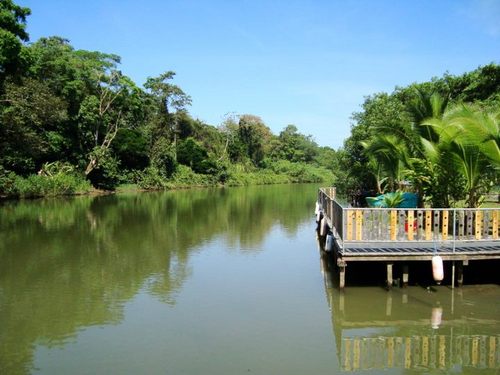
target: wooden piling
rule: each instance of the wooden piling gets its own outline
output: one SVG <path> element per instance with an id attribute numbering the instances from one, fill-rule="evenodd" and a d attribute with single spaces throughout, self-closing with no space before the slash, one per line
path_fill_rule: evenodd
<path id="1" fill-rule="evenodd" d="M 387 289 L 391 289 L 393 284 L 393 263 L 387 263 Z"/>
<path id="2" fill-rule="evenodd" d="M 403 283 L 403 287 L 407 287 L 408 286 L 409 276 L 409 269 L 408 265 L 403 265 L 403 273 L 402 277 Z"/>

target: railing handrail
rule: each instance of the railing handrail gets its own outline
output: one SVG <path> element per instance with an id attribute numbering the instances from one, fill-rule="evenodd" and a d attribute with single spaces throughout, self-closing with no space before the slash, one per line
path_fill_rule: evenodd
<path id="1" fill-rule="evenodd" d="M 500 241 L 499 231 L 500 213 L 500 208 L 414 208 L 344 207 L 336 200 L 334 188 L 320 188 L 318 198 L 324 209 L 324 213 L 330 220 L 341 242 L 385 242 L 389 241 L 418 242 L 432 242 L 453 243 L 453 249 L 456 242 L 475 241 Z M 368 222 L 378 230 L 380 237 L 367 239 L 363 238 L 363 234 L 369 233 L 369 237 L 377 236 L 362 226 L 364 221 Z"/>

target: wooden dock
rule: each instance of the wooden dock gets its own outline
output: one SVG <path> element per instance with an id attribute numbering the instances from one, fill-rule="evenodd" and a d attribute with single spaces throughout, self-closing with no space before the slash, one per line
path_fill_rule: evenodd
<path id="1" fill-rule="evenodd" d="M 382 261 L 387 263 L 387 286 L 392 286 L 393 281 L 392 268 L 393 262 L 430 261 L 434 255 L 438 255 L 445 261 L 453 261 L 453 271 L 452 286 L 461 285 L 463 281 L 463 266 L 474 260 L 500 259 L 500 240 L 499 235 L 500 209 L 436 209 L 349 208 L 343 207 L 336 199 L 335 188 L 321 188 L 318 193 L 319 221 L 319 231 L 323 238 L 328 234 L 333 237 L 333 251 L 340 269 L 340 287 L 344 288 L 346 267 L 349 262 L 358 261 Z M 403 273 L 402 277 L 403 281 L 408 280 L 408 274 Z M 457 266 L 455 273 L 455 261 Z"/>

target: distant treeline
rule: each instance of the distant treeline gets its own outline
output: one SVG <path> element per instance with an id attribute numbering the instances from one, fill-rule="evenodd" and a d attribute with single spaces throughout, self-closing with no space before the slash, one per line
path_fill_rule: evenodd
<path id="1" fill-rule="evenodd" d="M 446 74 L 430 81 L 397 88 L 391 94 L 379 93 L 366 97 L 360 112 L 353 114 L 352 133 L 339 150 L 320 146 L 309 136 L 301 134 L 295 125 L 288 125 L 278 134 L 274 134 L 259 117 L 248 114 L 229 116 L 215 127 L 193 118 L 187 110 L 191 102 L 190 96 L 172 82 L 176 73 L 168 70 L 156 77 L 149 77 L 141 88 L 119 70 L 120 56 L 95 51 L 75 50 L 65 38 L 48 36 L 30 44 L 25 29 L 30 10 L 7 0 L 1 0 L 0 5 L 0 196 L 36 196 L 83 193 L 95 188 L 111 191 L 124 184 L 134 184 L 143 189 L 163 189 L 188 186 L 235 185 L 301 182 L 319 182 L 336 185 L 340 192 L 350 195 L 374 194 L 397 190 L 412 190 L 418 193 L 424 203 L 437 207 L 464 203 L 474 207 L 480 204 L 483 195 L 498 186 L 500 159 L 500 66 L 494 62 L 459 76 Z"/>
<path id="2" fill-rule="evenodd" d="M 30 10 L 16 5 L 10 0 L 0 2 L 0 123 L 0 196 L 35 196 L 85 192 L 94 187 L 111 191 L 121 184 L 133 183 L 144 189 L 162 189 L 180 186 L 207 185 L 239 185 L 261 183 L 320 182 L 331 183 L 333 176 L 331 169 L 336 151 L 327 147 L 319 147 L 310 136 L 302 135 L 294 125 L 289 125 L 276 136 L 259 117 L 251 115 L 228 116 L 223 123 L 213 126 L 191 117 L 187 110 L 192 98 L 173 82 L 174 72 L 168 71 L 156 77 L 149 77 L 141 88 L 119 70 L 120 57 L 112 54 L 74 49 L 66 38 L 47 37 L 30 44 L 25 29 Z"/>

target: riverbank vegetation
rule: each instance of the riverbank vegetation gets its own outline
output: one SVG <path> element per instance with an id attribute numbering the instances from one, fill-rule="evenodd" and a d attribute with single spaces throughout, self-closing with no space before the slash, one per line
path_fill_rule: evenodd
<path id="1" fill-rule="evenodd" d="M 378 93 L 366 97 L 360 112 L 354 113 L 351 135 L 339 150 L 319 146 L 311 137 L 300 133 L 296 126 L 288 125 L 275 135 L 260 117 L 251 114 L 227 115 L 220 125 L 207 124 L 189 114 L 190 96 L 174 83 L 175 73 L 171 71 L 147 79 L 142 88 L 120 71 L 120 57 L 113 54 L 76 49 L 63 37 L 44 37 L 31 44 L 25 29 L 30 10 L 7 0 L 0 4 L 0 197 L 27 197 L 87 193 L 95 189 L 113 191 L 121 184 L 147 190 L 194 186 L 237 185 L 307 182 L 333 183 L 341 194 L 363 196 L 392 191 L 415 191 L 421 199 L 420 203 L 435 207 L 463 205 L 478 207 L 486 193 L 499 191 L 500 139 L 500 66 L 492 63 L 460 76 L 447 74 L 429 81 L 396 88 L 392 93 Z"/>
<path id="2" fill-rule="evenodd" d="M 301 182 L 332 182 L 333 176 L 331 169 L 334 150 L 327 147 L 319 147 L 311 137 L 301 134 L 294 125 L 288 125 L 278 134 L 274 134 L 261 118 L 248 114 L 227 116 L 221 125 L 213 126 L 192 117 L 187 110 L 191 102 L 191 97 L 173 82 L 176 73 L 169 71 L 149 79 L 140 87 L 120 71 L 120 57 L 112 54 L 76 49 L 63 37 L 47 37 L 30 44 L 25 29 L 30 10 L 7 0 L 0 3 L 0 43 L 2 47 L 0 55 L 0 196 L 24 197 L 84 193 L 92 189 L 113 190 L 121 184 L 134 184 L 141 189 L 166 189 L 185 186 L 238 185 Z"/>
<path id="3" fill-rule="evenodd" d="M 422 199 L 420 204 L 435 207 L 463 206 L 478 207 L 488 193 L 499 193 L 500 178 L 500 66 L 493 63 L 457 77 L 449 74 L 423 83 L 414 83 L 405 87 L 398 87 L 391 93 L 379 93 L 366 97 L 360 112 L 354 114 L 351 134 L 337 154 L 339 165 L 345 166 L 337 171 L 335 184 L 342 192 L 352 196 L 363 196 L 379 194 L 388 191 L 415 191 Z"/>

